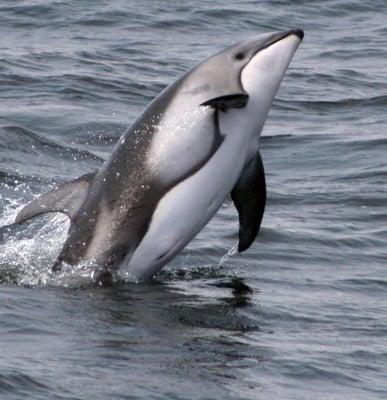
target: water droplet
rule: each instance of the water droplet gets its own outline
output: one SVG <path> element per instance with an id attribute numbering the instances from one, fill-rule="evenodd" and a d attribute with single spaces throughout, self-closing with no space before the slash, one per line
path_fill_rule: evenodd
<path id="1" fill-rule="evenodd" d="M 230 257 L 238 253 L 238 245 L 236 244 L 223 256 L 219 262 L 218 266 L 222 266 Z"/>

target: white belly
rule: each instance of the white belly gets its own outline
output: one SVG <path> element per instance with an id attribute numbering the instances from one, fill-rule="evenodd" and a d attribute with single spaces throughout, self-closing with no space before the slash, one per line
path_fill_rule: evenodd
<path id="1" fill-rule="evenodd" d="M 247 154 L 251 152 L 252 141 L 251 136 L 243 132 L 234 133 L 228 134 L 220 147 L 213 156 L 202 169 L 173 188 L 160 200 L 152 217 L 150 226 L 145 236 L 131 257 L 125 261 L 121 268 L 121 272 L 126 279 L 139 280 L 148 278 L 157 272 L 192 240 L 217 211 L 234 186 L 239 177 L 246 160 Z"/>

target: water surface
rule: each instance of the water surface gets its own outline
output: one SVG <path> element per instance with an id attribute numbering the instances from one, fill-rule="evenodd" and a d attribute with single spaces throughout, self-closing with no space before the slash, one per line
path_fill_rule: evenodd
<path id="1" fill-rule="evenodd" d="M 20 207 L 39 193 L 100 166 L 121 134 L 155 95 L 192 65 L 224 47 L 256 33 L 299 27 L 307 33 L 286 75 L 264 129 L 261 150 L 267 172 L 268 202 L 260 236 L 249 251 L 218 264 L 223 256 L 237 241 L 237 214 L 228 200 L 213 220 L 183 252 L 149 284 L 122 283 L 110 288 L 93 287 L 78 269 L 59 278 L 51 276 L 49 269 L 66 236 L 67 219 L 59 215 L 46 216 L 14 230 L 0 230 L 0 397 L 6 399 L 296 399 L 385 399 L 387 395 L 387 274 L 386 270 L 387 250 L 387 116 L 387 29 L 385 23 L 387 8 L 384 1 L 332 0 L 323 2 L 291 1 L 148 1 L 141 5 L 133 1 L 2 1 L 0 7 L 0 220 L 0 225 L 11 223 Z"/>

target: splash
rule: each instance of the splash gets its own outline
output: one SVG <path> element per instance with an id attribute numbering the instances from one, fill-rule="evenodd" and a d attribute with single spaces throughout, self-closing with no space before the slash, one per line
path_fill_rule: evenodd
<path id="1" fill-rule="evenodd" d="M 238 254 L 238 244 L 236 244 L 224 255 L 222 257 L 219 262 L 218 266 L 220 267 L 231 257 L 237 254 Z"/>
<path id="2" fill-rule="evenodd" d="M 67 235 L 69 224 L 67 217 L 59 213 L 53 213 L 38 217 L 20 225 L 14 225 L 13 223 L 17 214 L 27 202 L 23 199 L 33 197 L 30 188 L 23 183 L 11 188 L 6 199 L 2 197 L 2 208 L 0 212 L 0 284 L 12 284 L 24 286 L 32 286 L 82 287 L 95 285 L 96 266 L 91 262 L 84 262 L 77 265 L 63 265 L 60 273 L 52 272 L 51 268 L 62 247 Z M 228 258 L 237 253 L 237 246 L 233 246 L 222 258 L 218 264 L 199 266 L 200 260 L 187 259 L 183 256 L 173 268 L 167 267 L 157 275 L 154 279 L 161 282 L 181 280 L 188 281 L 199 279 L 207 279 L 222 276 L 221 268 Z M 117 281 L 128 281 L 128 278 L 120 274 L 115 277 Z M 21 192 L 23 193 L 22 198 L 11 198 Z"/>
<path id="3" fill-rule="evenodd" d="M 32 286 L 52 284 L 54 277 L 51 271 L 51 267 L 60 250 L 67 235 L 69 222 L 65 216 L 61 214 L 52 214 L 34 219 L 22 225 L 13 225 L 16 215 L 24 205 L 24 200 L 8 198 L 2 199 L 4 204 L 0 218 L 0 283 L 13 284 Z M 13 193 L 22 191 L 25 194 L 31 195 L 28 188 L 24 184 L 13 187 Z"/>

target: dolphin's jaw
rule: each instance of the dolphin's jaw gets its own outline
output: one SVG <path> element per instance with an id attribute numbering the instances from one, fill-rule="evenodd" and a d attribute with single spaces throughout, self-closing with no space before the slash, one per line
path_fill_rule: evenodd
<path id="1" fill-rule="evenodd" d="M 243 69 L 241 73 L 241 81 L 244 89 L 247 93 L 249 97 L 246 107 L 230 109 L 225 112 L 220 113 L 219 121 L 222 133 L 226 135 L 243 135 L 247 148 L 246 154 L 240 154 L 241 157 L 246 156 L 247 160 L 257 152 L 259 137 L 271 105 L 288 66 L 301 41 L 301 37 L 296 34 L 290 34 L 257 52 Z"/>
<path id="2" fill-rule="evenodd" d="M 243 69 L 241 75 L 241 79 L 243 87 L 249 95 L 249 101 L 256 101 L 262 97 L 263 92 L 268 102 L 271 102 L 280 84 L 290 62 L 301 41 L 300 37 L 294 34 L 291 34 L 263 49 L 257 52 L 251 59 Z"/>
<path id="3" fill-rule="evenodd" d="M 240 110 L 235 110 L 235 113 L 242 113 L 239 119 L 244 121 L 244 131 L 251 132 L 254 136 L 261 131 L 270 107 L 280 85 L 284 75 L 290 62 L 302 39 L 296 34 L 291 34 L 256 53 L 244 68 L 241 73 L 241 80 L 244 90 L 248 93 L 249 97 L 246 107 Z"/>

